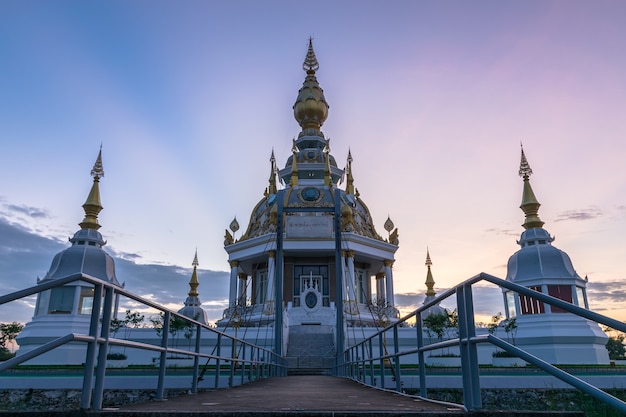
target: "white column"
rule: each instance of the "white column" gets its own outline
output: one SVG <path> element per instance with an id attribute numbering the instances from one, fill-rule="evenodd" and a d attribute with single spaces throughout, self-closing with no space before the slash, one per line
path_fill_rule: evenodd
<path id="1" fill-rule="evenodd" d="M 385 294 L 385 284 L 384 280 L 385 274 L 383 273 L 377 273 L 376 276 L 376 297 L 378 302 L 383 301 L 386 299 Z"/>
<path id="2" fill-rule="evenodd" d="M 238 274 L 239 278 L 239 282 L 238 303 L 241 305 L 245 306 L 247 301 L 247 279 L 248 277 L 246 273 L 240 273 Z"/>
<path id="3" fill-rule="evenodd" d="M 266 304 L 271 304 L 274 300 L 274 296 L 275 268 L 275 256 L 276 252 L 272 250 L 273 251 L 269 251 L 267 281 Z"/>
<path id="4" fill-rule="evenodd" d="M 230 275 L 229 299 L 229 307 L 234 307 L 237 302 L 237 283 L 238 269 L 239 261 L 230 261 L 231 272 Z"/>
<path id="5" fill-rule="evenodd" d="M 389 306 L 395 306 L 394 296 L 393 279 L 392 269 L 393 261 L 389 260 L 384 261 L 385 268 L 386 284 L 387 302 Z"/>
<path id="6" fill-rule="evenodd" d="M 348 289 L 348 296 L 350 301 L 356 302 L 355 283 L 354 255 L 354 251 L 345 251 L 347 256 L 348 276 L 347 275 Z"/>

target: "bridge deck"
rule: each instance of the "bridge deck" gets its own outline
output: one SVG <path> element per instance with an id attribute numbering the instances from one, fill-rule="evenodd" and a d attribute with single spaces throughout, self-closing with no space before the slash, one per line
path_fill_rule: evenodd
<path id="1" fill-rule="evenodd" d="M 212 390 L 193 395 L 172 398 L 166 401 L 154 401 L 120 407 L 119 411 L 152 411 L 165 412 L 170 411 L 246 413 L 263 412 L 318 411 L 392 412 L 397 411 L 411 414 L 421 412 L 463 414 L 462 410 L 389 392 L 385 392 L 361 385 L 349 379 L 326 376 L 288 376 L 257 381 L 229 389 Z"/>

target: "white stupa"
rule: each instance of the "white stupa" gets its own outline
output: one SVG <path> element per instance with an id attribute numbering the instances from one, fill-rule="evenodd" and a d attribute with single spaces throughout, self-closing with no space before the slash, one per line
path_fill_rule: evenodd
<path id="1" fill-rule="evenodd" d="M 16 339 L 20 347 L 16 354 L 19 356 L 57 338 L 71 333 L 88 334 L 93 301 L 94 290 L 93 285 L 85 282 L 78 281 L 42 292 L 38 295 L 33 319 L 24 328 Z M 81 273 L 110 282 L 121 287 L 116 277 L 114 259 L 102 249 L 106 243 L 99 231 L 98 214 L 103 208 L 100 200 L 99 181 L 104 175 L 100 150 L 91 173 L 93 182 L 90 192 L 83 206 L 86 215 L 80 225 L 81 229 L 70 239 L 71 246 L 55 256 L 48 272 L 42 280 L 38 280 L 39 284 Z M 45 354 L 26 362 L 26 364 L 80 364 L 84 362 L 86 345 L 78 342 L 65 345 Z"/>
<path id="2" fill-rule="evenodd" d="M 515 345 L 552 364 L 608 364 L 609 360 L 606 345 L 607 337 L 598 324 L 531 298 L 505 290 L 505 311 L 508 319 L 516 318 L 518 328 L 515 337 Z M 524 182 L 521 208 L 525 214 L 524 230 L 518 242 L 522 248 L 510 257 L 507 267 L 507 280 L 588 309 L 586 290 L 587 280 L 580 277 L 576 272 L 568 255 L 552 245 L 554 238 L 542 227 L 544 223 L 538 216 L 539 204 L 528 180 L 532 172 L 522 148 L 519 174 Z"/>

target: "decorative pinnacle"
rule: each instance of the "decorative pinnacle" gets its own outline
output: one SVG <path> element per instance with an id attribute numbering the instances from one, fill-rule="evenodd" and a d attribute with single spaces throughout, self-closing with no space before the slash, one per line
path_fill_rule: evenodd
<path id="1" fill-rule="evenodd" d="M 234 232 L 235 233 L 239 230 L 240 226 L 235 216 L 233 220 L 230 224 L 229 226 L 230 230 Z"/>
<path id="2" fill-rule="evenodd" d="M 314 74 L 319 68 L 319 64 L 317 60 L 313 49 L 312 42 L 312 36 L 309 39 L 308 51 L 303 64 L 303 69 L 305 72 Z"/>
<path id="3" fill-rule="evenodd" d="M 521 159 L 519 171 L 519 176 L 525 178 L 523 177 L 528 177 L 533 174 L 533 172 L 528 162 L 523 149 L 523 146 L 520 142 L 521 150 Z"/>
<path id="4" fill-rule="evenodd" d="M 542 227 L 544 223 L 538 216 L 538 210 L 541 204 L 540 204 L 535 196 L 529 181 L 529 177 L 532 173 L 532 171 L 527 160 L 522 147 L 519 175 L 522 176 L 524 182 L 522 200 L 520 207 L 525 214 L 525 222 L 521 225 L 526 229 L 540 227 Z"/>
<path id="5" fill-rule="evenodd" d="M 395 226 L 389 215 L 388 214 L 388 219 L 385 221 L 384 226 L 385 230 L 389 233 L 393 230 L 394 226 Z"/>
<path id="6" fill-rule="evenodd" d="M 325 146 L 323 151 L 324 155 L 325 162 L 324 181 L 325 185 L 329 186 L 327 187 L 332 187 L 333 184 L 332 179 L 330 165 L 330 139 L 328 139 Z"/>
<path id="7" fill-rule="evenodd" d="M 277 192 L 276 175 L 276 162 L 274 154 L 274 150 L 272 148 L 271 159 L 270 157 L 271 167 L 271 171 L 269 179 L 269 186 L 268 193 L 271 194 L 276 194 Z"/>
<path id="8" fill-rule="evenodd" d="M 346 193 L 349 194 L 354 194 L 354 179 L 353 177 L 351 165 L 353 160 L 350 149 L 349 150 L 349 151 L 347 159 L 347 176 Z M 387 231 L 389 232 L 391 229 Z M 393 229 L 393 224 L 392 227 Z"/>
<path id="9" fill-rule="evenodd" d="M 196 250 L 192 264 L 194 268 L 193 271 L 192 276 L 189 282 L 190 290 L 188 294 L 191 297 L 197 297 L 198 295 L 197 288 L 199 285 L 199 283 L 197 275 L 197 266 L 199 265 L 197 255 L 197 248 Z"/>
<path id="10" fill-rule="evenodd" d="M 101 144 L 98 156 L 91 171 L 91 176 L 97 179 L 104 177 L 104 172 L 103 168 L 101 152 L 102 152 L 102 144 Z"/>
<path id="11" fill-rule="evenodd" d="M 427 296 L 435 296 L 436 292 L 434 291 L 434 287 L 435 283 L 431 270 L 432 262 L 430 257 L 428 247 L 427 250 L 427 254 L 426 261 L 425 265 L 427 266 L 427 277 L 425 283 L 427 287 L 426 297 Z"/>
<path id="12" fill-rule="evenodd" d="M 290 179 L 290 186 L 297 186 L 298 184 L 298 177 L 299 171 L 298 173 L 297 158 L 297 152 L 298 148 L 296 147 L 295 138 L 293 142 L 292 153 L 293 157 L 292 158 L 292 171 Z"/>
<path id="13" fill-rule="evenodd" d="M 99 153 L 91 173 L 93 177 L 93 183 L 89 194 L 85 202 L 82 207 L 83 207 L 85 214 L 83 221 L 79 224 L 82 229 L 90 229 L 97 230 L 101 227 L 98 222 L 98 214 L 103 208 L 100 200 L 99 183 L 99 179 L 104 176 L 101 153 L 101 146 Z"/>

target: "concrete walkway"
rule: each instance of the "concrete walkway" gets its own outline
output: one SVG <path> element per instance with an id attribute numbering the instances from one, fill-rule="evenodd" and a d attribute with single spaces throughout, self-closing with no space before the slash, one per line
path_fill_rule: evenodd
<path id="1" fill-rule="evenodd" d="M 292 411 L 326 411 L 343 412 L 347 411 L 372 412 L 377 415 L 383 412 L 433 413 L 437 415 L 441 413 L 454 415 L 463 414 L 462 410 L 389 392 L 385 392 L 361 385 L 348 379 L 326 376 L 288 376 L 257 381 L 233 388 L 208 391 L 197 394 L 178 397 L 163 401 L 155 401 L 119 407 L 119 411 L 140 411 L 165 412 L 169 411 L 184 412 L 213 412 L 217 413 L 232 412 L 242 413 L 277 412 L 281 414 Z"/>

